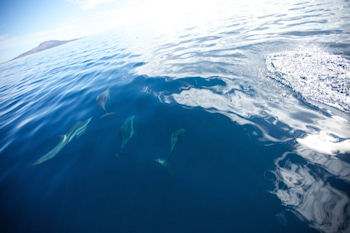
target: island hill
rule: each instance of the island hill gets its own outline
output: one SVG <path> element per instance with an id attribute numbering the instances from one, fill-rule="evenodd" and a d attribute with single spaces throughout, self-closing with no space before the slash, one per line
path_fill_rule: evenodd
<path id="1" fill-rule="evenodd" d="M 13 60 L 26 56 L 43 51 L 48 49 L 62 45 L 67 43 L 70 42 L 80 39 L 81 38 L 75 38 L 77 39 L 67 40 L 51 40 L 40 43 L 38 46 L 12 59 Z"/>

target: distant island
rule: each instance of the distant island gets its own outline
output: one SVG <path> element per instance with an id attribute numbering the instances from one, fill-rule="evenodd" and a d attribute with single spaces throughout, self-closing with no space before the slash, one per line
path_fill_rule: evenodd
<path id="1" fill-rule="evenodd" d="M 79 39 L 81 38 L 75 38 L 77 39 L 67 40 L 51 40 L 40 43 L 38 46 L 12 59 L 13 60 L 26 56 L 43 51 L 48 49 L 62 45 L 66 43 L 74 41 Z"/>

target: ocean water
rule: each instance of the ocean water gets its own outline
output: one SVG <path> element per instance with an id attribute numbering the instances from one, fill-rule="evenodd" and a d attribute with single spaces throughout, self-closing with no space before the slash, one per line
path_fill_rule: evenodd
<path id="1" fill-rule="evenodd" d="M 350 1 L 312 1 L 298 0 L 245 3 L 218 2 L 209 7 L 211 14 L 206 15 L 199 21 L 180 17 L 172 23 L 153 26 L 134 21 L 130 27 L 121 27 L 101 35 L 88 37 L 29 56 L 0 65 L 0 232 L 102 232 L 209 232 L 350 232 Z M 100 117 L 108 111 L 112 114 Z"/>

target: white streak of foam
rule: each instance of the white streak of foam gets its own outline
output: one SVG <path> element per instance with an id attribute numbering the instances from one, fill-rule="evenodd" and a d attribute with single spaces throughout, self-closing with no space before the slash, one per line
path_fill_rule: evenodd
<path id="1" fill-rule="evenodd" d="M 306 137 L 302 138 L 298 138 L 297 141 L 301 145 L 309 148 L 315 151 L 326 154 L 334 155 L 338 153 L 346 153 L 350 152 L 350 139 L 339 141 L 340 140 L 323 131 L 322 131 L 316 134 L 307 135 Z"/>

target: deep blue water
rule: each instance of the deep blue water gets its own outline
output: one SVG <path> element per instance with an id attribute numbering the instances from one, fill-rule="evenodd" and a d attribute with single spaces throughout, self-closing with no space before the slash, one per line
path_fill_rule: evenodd
<path id="1" fill-rule="evenodd" d="M 149 30 L 141 24 L 86 38 L 0 65 L 0 232 L 170 232 L 350 232 L 350 222 L 350 1 L 306 1 L 245 4 L 222 3 L 214 18 L 165 33 Z M 122 150 L 121 129 L 126 119 L 134 115 L 133 128 L 135 132 Z M 39 164 L 33 164 L 68 137 L 59 135 L 73 136 L 55 156 Z M 106 111 L 116 113 L 100 118 L 105 113 L 95 99 L 108 90 L 111 98 L 106 103 Z M 170 154 L 172 133 L 181 128 L 185 130 Z M 157 158 L 167 159 L 172 171 L 156 162 Z"/>

